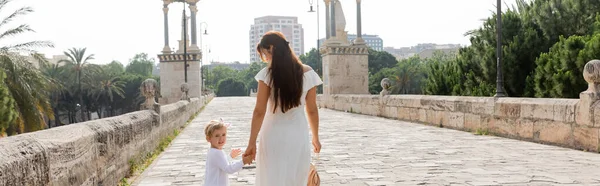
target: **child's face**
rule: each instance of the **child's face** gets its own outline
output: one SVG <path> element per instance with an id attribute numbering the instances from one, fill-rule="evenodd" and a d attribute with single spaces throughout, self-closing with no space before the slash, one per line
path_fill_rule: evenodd
<path id="1" fill-rule="evenodd" d="M 214 131 L 210 137 L 207 137 L 207 142 L 208 140 L 211 144 L 211 147 L 214 148 L 218 149 L 222 149 L 226 142 L 226 137 L 227 131 L 226 127 L 221 127 L 223 128 Z"/>

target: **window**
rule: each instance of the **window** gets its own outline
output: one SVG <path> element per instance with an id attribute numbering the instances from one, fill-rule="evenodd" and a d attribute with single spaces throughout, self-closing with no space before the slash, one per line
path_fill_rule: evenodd
<path id="1" fill-rule="evenodd" d="M 280 28 L 282 26 L 280 25 L 275 25 L 275 28 Z"/>
<path id="2" fill-rule="evenodd" d="M 299 26 L 297 25 L 295 25 L 294 28 L 299 28 Z"/>
<path id="3" fill-rule="evenodd" d="M 294 42 L 299 42 L 299 39 L 294 39 Z"/>

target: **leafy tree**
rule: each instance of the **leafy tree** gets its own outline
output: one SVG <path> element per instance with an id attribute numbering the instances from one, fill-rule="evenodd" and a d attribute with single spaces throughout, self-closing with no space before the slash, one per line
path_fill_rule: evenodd
<path id="1" fill-rule="evenodd" d="M 154 66 L 155 61 L 154 59 L 149 57 L 146 53 L 139 53 L 134 56 L 130 61 L 126 68 L 126 72 L 134 74 L 138 74 L 145 77 L 151 77 Z"/>
<path id="2" fill-rule="evenodd" d="M 552 47 L 548 53 L 542 54 L 536 62 L 538 65 L 535 72 L 534 80 L 536 97 L 571 98 L 578 98 L 580 92 L 586 90 L 587 84 L 582 77 L 583 72 L 583 68 L 587 62 L 593 59 L 600 59 L 600 34 L 595 34 L 592 36 L 579 36 L 575 35 L 568 38 L 561 37 L 559 42 Z"/>
<path id="3" fill-rule="evenodd" d="M 249 67 L 241 71 L 239 71 L 237 78 L 245 84 L 248 89 L 257 90 L 258 84 L 254 77 L 255 77 L 257 73 L 267 66 L 267 64 L 262 62 L 252 62 Z"/>
<path id="4" fill-rule="evenodd" d="M 219 82 L 217 86 L 218 87 L 217 92 L 217 96 L 221 97 L 234 96 L 246 96 L 248 95 L 246 86 L 245 86 L 244 82 L 235 79 L 230 77 L 231 78 L 227 78 L 220 81 Z"/>
<path id="5" fill-rule="evenodd" d="M 0 113 L 7 113 L 6 115 L 2 114 L 5 122 L 0 124 L 0 129 L 9 135 L 42 129 L 46 126 L 44 116 L 53 117 L 52 111 L 50 107 L 48 95 L 50 81 L 32 66 L 33 61 L 19 55 L 20 53 L 31 54 L 36 58 L 41 58 L 34 50 L 38 48 L 53 47 L 53 43 L 46 41 L 30 41 L 28 42 L 0 46 L 0 70 L 5 78 L 0 83 L 2 97 L 0 101 L 5 104 L 0 109 Z M 13 20 L 18 19 L 34 10 L 30 7 L 22 7 L 11 13 L 0 22 L 0 28 L 4 28 L 4 32 L 0 34 L 0 40 L 4 41 L 9 38 L 15 36 L 25 33 L 34 31 L 28 24 L 21 24 L 15 27 L 8 27 Z M 0 12 L 5 12 L 8 4 L 11 0 L 0 0 Z M 17 117 L 12 119 L 8 120 L 9 116 L 14 116 L 16 110 Z M 4 90 L 8 89 L 8 93 Z"/>
<path id="6" fill-rule="evenodd" d="M 4 79 L 6 78 L 6 74 L 2 71 L 0 71 L 0 136 L 1 138 L 4 134 L 7 128 L 17 119 L 18 115 L 17 109 L 15 107 L 16 104 L 15 101 L 10 94 L 8 87 L 5 83 Z"/>
<path id="7" fill-rule="evenodd" d="M 238 75 L 238 71 L 226 66 L 217 66 L 208 71 L 208 77 L 207 84 L 217 88 L 218 90 L 218 82 L 227 78 L 234 78 Z"/>
<path id="8" fill-rule="evenodd" d="M 110 103 L 113 102 L 115 97 L 118 96 L 124 98 L 124 94 L 123 89 L 125 85 L 125 82 L 121 80 L 117 74 L 100 68 L 99 70 L 92 74 L 86 77 L 85 82 L 85 87 L 88 91 L 88 96 L 91 96 L 91 101 L 98 104 L 100 108 L 96 109 L 100 118 L 102 118 L 104 111 L 109 109 Z"/>
<path id="9" fill-rule="evenodd" d="M 393 68 L 398 62 L 394 56 L 387 52 L 383 51 L 377 51 L 370 49 L 369 50 L 369 54 L 368 58 L 369 62 L 368 63 L 369 69 L 369 73 L 374 74 L 380 71 L 381 69 L 386 68 Z"/>
<path id="10" fill-rule="evenodd" d="M 112 62 L 108 64 L 103 66 L 103 70 L 109 73 L 113 73 L 114 74 L 119 75 L 125 72 L 125 69 L 122 63 L 118 61 L 112 61 Z"/>
<path id="11" fill-rule="evenodd" d="M 82 48 L 78 49 L 77 48 L 73 48 L 68 50 L 68 52 L 63 53 L 69 58 L 66 60 L 62 60 L 59 62 L 65 62 L 68 69 L 70 69 L 77 82 L 76 85 L 77 86 L 76 91 L 79 98 L 79 103 L 81 106 L 82 120 L 84 121 L 88 120 L 87 113 L 87 105 L 84 104 L 83 97 L 84 93 L 82 89 L 82 83 L 81 81 L 85 73 L 89 72 L 90 69 L 88 68 L 90 61 L 94 59 L 94 54 L 86 55 L 86 48 Z"/>

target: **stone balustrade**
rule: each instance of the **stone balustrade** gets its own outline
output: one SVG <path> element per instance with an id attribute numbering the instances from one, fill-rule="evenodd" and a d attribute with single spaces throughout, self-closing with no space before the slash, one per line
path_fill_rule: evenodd
<path id="1" fill-rule="evenodd" d="M 209 95 L 198 98 L 192 98 L 188 101 L 180 101 L 172 104 L 159 106 L 160 113 L 155 112 L 159 109 L 143 110 L 113 117 L 79 123 L 0 139 L 0 185 L 48 185 L 52 186 L 75 185 L 117 185 L 120 180 L 129 173 L 129 160 L 151 152 L 157 147 L 161 139 L 172 133 L 176 129 L 183 126 L 189 118 L 197 112 L 215 96 Z"/>
<path id="2" fill-rule="evenodd" d="M 583 76 L 589 84 L 589 88 L 580 94 L 580 99 L 523 98 L 466 97 L 452 96 L 406 95 L 356 95 L 348 94 L 326 95 L 318 95 L 318 101 L 320 107 L 368 115 L 384 117 L 473 132 L 488 133 L 499 136 L 567 147 L 577 149 L 600 152 L 599 140 L 600 124 L 600 105 L 598 101 L 600 97 L 600 61 L 594 60 L 586 64 Z"/>

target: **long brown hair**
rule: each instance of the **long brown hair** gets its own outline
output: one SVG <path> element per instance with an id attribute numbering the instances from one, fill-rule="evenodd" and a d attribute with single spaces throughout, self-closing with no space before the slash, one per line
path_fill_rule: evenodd
<path id="1" fill-rule="evenodd" d="M 268 74 L 270 74 L 270 83 L 269 85 L 273 90 L 275 106 L 273 112 L 280 106 L 283 113 L 300 105 L 302 93 L 304 72 L 302 63 L 294 53 L 285 37 L 282 33 L 274 31 L 268 31 L 262 38 L 260 42 L 257 46 L 257 51 L 263 61 L 263 52 L 261 49 L 269 50 L 272 56 L 271 62 L 268 68 Z"/>

